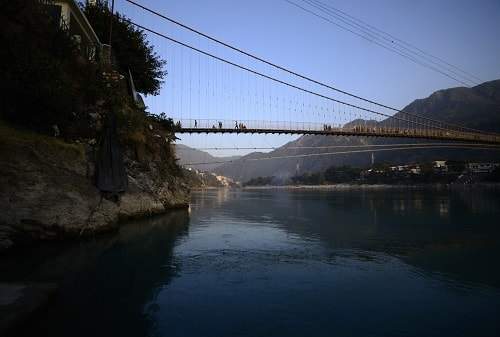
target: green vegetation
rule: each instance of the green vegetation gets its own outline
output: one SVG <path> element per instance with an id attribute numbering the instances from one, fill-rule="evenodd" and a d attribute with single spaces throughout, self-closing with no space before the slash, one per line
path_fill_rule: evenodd
<path id="1" fill-rule="evenodd" d="M 358 168 L 354 168 L 349 166 L 343 166 L 339 167 L 331 167 L 326 170 L 324 174 L 324 178 L 326 182 L 331 183 L 340 183 L 348 181 L 352 182 L 358 180 L 360 176 L 362 170 Z"/>
<path id="2" fill-rule="evenodd" d="M 132 26 L 121 16 L 114 17 L 112 64 L 90 60 L 80 49 L 68 32 L 61 28 L 59 20 L 54 20 L 47 7 L 37 0 L 10 1 L 8 6 L 3 6 L 0 15 L 3 26 L 0 32 L 0 70 L 2 74 L 0 106 L 1 136 L 4 147 L 13 142 L 21 142 L 31 147 L 38 142 L 48 148 L 53 145 L 59 150 L 78 150 L 79 156 L 84 157 L 83 143 L 92 144 L 98 148 L 110 120 L 116 117 L 117 135 L 126 157 L 139 162 L 144 170 L 149 170 L 152 164 L 156 167 L 162 179 L 168 179 L 182 174 L 170 144 L 175 140 L 173 121 L 164 114 L 152 115 L 137 107 L 129 92 L 127 78 L 129 67 L 133 74 L 137 90 L 146 94 L 157 94 L 165 74 L 162 69 L 165 63 L 154 52 L 143 33 Z M 95 6 L 87 5 L 83 7 L 93 27 L 103 42 L 107 42 L 110 13 L 101 1 Z"/>
<path id="3" fill-rule="evenodd" d="M 10 1 L 7 6 L 2 6 L 0 13 L 2 28 L 0 32 L 0 72 L 3 78 L 0 82 L 1 99 L 0 117 L 36 130 L 50 133 L 52 125 L 57 124 L 62 130 L 68 128 L 77 117 L 78 107 L 96 101 L 102 89 L 101 82 L 97 80 L 97 67 L 83 59 L 71 39 L 45 11 L 45 7 L 35 0 L 24 0 L 22 1 Z"/>
<path id="4" fill-rule="evenodd" d="M 331 167 L 323 172 L 305 173 L 301 175 L 296 175 L 289 178 L 267 177 L 258 177 L 250 180 L 245 183 L 244 186 L 259 186 L 282 185 L 318 185 L 344 183 L 353 183 L 360 180 L 361 169 L 345 166 L 341 167 Z"/>
<path id="5" fill-rule="evenodd" d="M 485 179 L 485 181 L 495 183 L 500 183 L 500 167 L 498 167 L 494 169 L 492 173 L 488 174 L 488 175 Z"/>
<path id="6" fill-rule="evenodd" d="M 29 130 L 24 130 L 10 126 L 0 120 L 0 152 L 6 161 L 9 155 L 15 155 L 11 149 L 28 148 L 34 153 L 43 158 L 53 157 L 55 154 L 59 159 L 64 158 L 68 160 L 68 162 L 81 161 L 85 160 L 85 151 L 82 144 L 70 143 L 65 142 L 60 139 L 43 135 Z"/>
<path id="7" fill-rule="evenodd" d="M 145 94 L 158 95 L 162 82 L 166 75 L 166 73 L 163 69 L 166 63 L 154 52 L 153 48 L 148 42 L 143 31 L 137 29 L 130 23 L 126 17 L 118 13 L 113 16 L 112 47 L 112 54 L 114 55 L 118 69 L 123 74 L 128 74 L 130 69 L 138 92 Z M 106 4 L 102 1 L 98 1 L 95 5 L 86 4 L 83 8 L 84 13 L 101 41 L 104 43 L 109 43 L 109 36 L 111 12 Z"/>
<path id="8" fill-rule="evenodd" d="M 265 186 L 278 185 L 282 185 L 283 181 L 274 177 L 270 176 L 272 177 L 260 177 L 254 178 L 248 181 L 243 184 L 245 186 Z"/>
<path id="9" fill-rule="evenodd" d="M 144 33 L 136 29 L 118 15 L 114 20 L 113 53 L 116 63 L 115 68 L 103 67 L 101 63 L 88 61 L 66 31 L 60 28 L 59 22 L 55 22 L 45 6 L 36 0 L 12 1 L 0 11 L 0 17 L 2 21 L 0 59 L 1 85 L 0 118 L 15 124 L 48 134 L 54 134 L 54 125 L 57 125 L 60 135 L 66 139 L 85 138 L 95 138 L 96 124 L 90 114 L 106 111 L 113 111 L 120 115 L 119 125 L 127 124 L 135 128 L 133 137 L 138 138 L 147 122 L 148 117 L 145 112 L 137 109 L 128 93 L 127 83 L 123 76 L 128 75 L 129 67 L 133 74 L 137 91 L 147 94 L 157 94 L 165 74 L 162 69 L 166 61 L 160 60 L 146 40 Z M 85 5 L 84 9 L 93 27 L 103 41 L 107 41 L 110 13 L 103 3 L 99 2 L 96 6 Z M 166 116 L 153 118 L 172 131 L 173 127 Z"/>
<path id="10" fill-rule="evenodd" d="M 329 183 L 325 180 L 324 172 L 316 172 L 314 173 L 305 173 L 301 175 L 297 175 L 290 178 L 292 184 L 297 185 L 321 185 Z"/>
<path id="11" fill-rule="evenodd" d="M 324 171 L 312 173 L 308 172 L 300 175 L 296 175 L 289 178 L 279 178 L 271 176 L 254 178 L 243 184 L 245 186 L 316 185 L 345 184 L 390 184 L 394 185 L 435 184 L 467 183 L 476 182 L 500 182 L 500 168 L 496 168 L 492 173 L 475 174 L 467 170 L 465 163 L 454 161 L 448 161 L 446 170 L 441 170 L 438 168 L 434 167 L 432 163 L 425 163 L 417 165 L 397 166 L 391 166 L 387 164 L 379 164 L 369 169 L 361 169 L 348 166 L 334 167 L 333 166 Z"/>

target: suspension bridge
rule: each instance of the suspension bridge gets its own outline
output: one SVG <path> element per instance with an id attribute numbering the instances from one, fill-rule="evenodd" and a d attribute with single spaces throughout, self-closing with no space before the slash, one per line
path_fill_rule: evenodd
<path id="1" fill-rule="evenodd" d="M 201 120 L 194 120 L 177 120 L 176 133 L 187 133 L 191 134 L 195 133 L 206 134 L 212 133 L 261 134 L 288 134 L 311 135 L 344 136 L 381 137 L 390 137 L 405 138 L 437 140 L 456 141 L 491 144 L 500 144 L 500 136 L 488 134 L 435 129 L 431 127 L 423 129 L 412 128 L 374 126 L 368 126 L 363 122 L 350 126 L 333 126 L 326 124 L 303 122 L 257 121 L 252 120 L 248 121 L 210 120 L 205 119 Z"/>
<path id="2" fill-rule="evenodd" d="M 148 27 L 144 24 L 129 20 L 130 24 L 145 32 L 152 43 L 160 49 L 159 54 L 168 61 L 168 78 L 159 96 L 147 98 L 148 105 L 158 112 L 162 112 L 174 121 L 176 134 L 228 134 L 243 135 L 274 134 L 401 138 L 458 142 L 455 147 L 480 148 L 496 149 L 500 144 L 500 134 L 485 131 L 421 115 L 366 98 L 313 78 L 227 43 L 132 0 L 123 0 L 142 12 L 146 19 L 153 18 L 172 28 L 167 36 L 163 29 Z M 422 150 L 427 145 L 422 142 Z"/>

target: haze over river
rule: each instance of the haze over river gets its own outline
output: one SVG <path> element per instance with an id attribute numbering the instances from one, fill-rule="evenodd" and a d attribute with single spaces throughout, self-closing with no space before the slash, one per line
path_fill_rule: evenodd
<path id="1" fill-rule="evenodd" d="M 194 193 L 190 211 L 184 210 L 145 220 L 131 221 L 117 232 L 80 243 L 49 245 L 3 261 L 0 270 L 0 281 L 38 281 L 59 283 L 60 289 L 46 311 L 37 315 L 22 334 L 33 336 L 232 336 L 500 336 L 500 195 L 498 190 L 391 190 L 357 191 L 216 190 Z"/>

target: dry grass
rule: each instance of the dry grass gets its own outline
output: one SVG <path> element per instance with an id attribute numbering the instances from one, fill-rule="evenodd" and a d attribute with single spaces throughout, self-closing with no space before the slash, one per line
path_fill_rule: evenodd
<path id="1" fill-rule="evenodd" d="M 82 144 L 72 143 L 68 143 L 61 139 L 40 134 L 35 132 L 14 127 L 0 120 L 0 148 L 2 152 L 7 151 L 14 151 L 19 148 L 28 147 L 35 150 L 42 155 L 46 155 L 51 157 L 55 155 L 61 159 L 78 160 L 85 160 L 85 151 Z"/>

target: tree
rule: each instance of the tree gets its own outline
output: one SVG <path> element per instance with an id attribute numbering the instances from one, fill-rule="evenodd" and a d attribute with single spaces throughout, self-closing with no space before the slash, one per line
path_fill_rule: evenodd
<path id="1" fill-rule="evenodd" d="M 118 13 L 111 17 L 113 21 L 112 36 L 112 53 L 119 69 L 120 73 L 127 74 L 131 71 L 137 91 L 144 94 L 158 95 L 163 81 L 167 74 L 164 68 L 166 61 L 162 60 L 147 40 L 144 32 L 136 28 L 129 21 L 126 17 Z M 83 7 L 83 11 L 102 43 L 108 43 L 110 26 L 111 12 L 104 1 L 99 0 L 94 4 L 86 3 Z"/>
<path id="2" fill-rule="evenodd" d="M 51 126 L 57 124 L 63 134 L 66 127 L 74 121 L 76 113 L 84 101 L 95 100 L 95 95 L 100 89 L 96 86 L 88 83 L 94 84 L 97 72 L 91 65 L 79 61 L 78 53 L 71 39 L 48 14 L 45 6 L 36 0 L 20 0 L 8 2 L 5 6 L 0 6 L 0 18 L 2 25 L 0 32 L 0 73 L 2 77 L 0 84 L 0 116 L 8 121 L 35 129 L 44 132 L 51 132 Z"/>
<path id="3" fill-rule="evenodd" d="M 324 177 L 327 182 L 332 183 L 349 183 L 354 181 L 360 177 L 361 170 L 353 167 L 348 166 L 337 167 L 333 166 L 329 168 L 324 172 Z"/>

